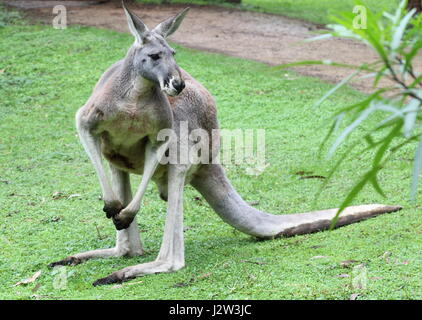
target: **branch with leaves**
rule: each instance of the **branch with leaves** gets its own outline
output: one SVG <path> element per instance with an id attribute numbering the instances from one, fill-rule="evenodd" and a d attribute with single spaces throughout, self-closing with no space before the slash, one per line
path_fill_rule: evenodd
<path id="1" fill-rule="evenodd" d="M 416 15 L 415 8 L 407 12 L 407 1 L 402 1 L 394 13 L 383 13 L 375 14 L 367 10 L 367 28 L 354 28 L 355 15 L 351 12 L 342 13 L 332 19 L 337 23 L 328 25 L 329 32 L 310 40 L 316 40 L 334 37 L 350 38 L 366 44 L 374 50 L 378 57 L 375 62 L 358 66 L 335 63 L 324 61 L 306 61 L 278 66 L 278 68 L 315 64 L 338 66 L 350 68 L 354 70 L 352 74 L 343 80 L 328 92 L 314 105 L 318 107 L 339 89 L 360 75 L 362 71 L 366 72 L 364 78 L 373 78 L 373 93 L 359 101 L 345 107 L 335 114 L 333 123 L 321 146 L 321 150 L 331 136 L 336 135 L 335 140 L 329 150 L 329 156 L 333 155 L 340 145 L 344 143 L 357 128 L 364 129 L 363 142 L 367 150 L 375 150 L 370 169 L 366 172 L 350 190 L 341 204 L 337 215 L 331 225 L 335 225 L 339 215 L 353 200 L 366 184 L 371 184 L 380 195 L 385 196 L 376 176 L 394 153 L 407 144 L 418 141 L 418 146 L 414 158 L 411 197 L 414 198 L 422 166 L 422 142 L 421 127 L 422 114 L 421 110 L 422 100 L 422 75 L 414 70 L 414 61 L 417 57 L 422 47 L 422 15 Z M 363 125 L 375 112 L 384 114 L 384 118 L 374 126 L 368 128 Z M 341 157 L 332 169 L 328 177 L 332 177 L 351 150 L 359 144 L 353 144 Z M 339 129 L 346 121 L 345 128 L 339 133 Z M 391 81 L 380 83 L 380 79 L 387 79 Z M 358 1 L 357 5 L 364 5 Z M 324 186 L 329 182 L 327 178 Z"/>

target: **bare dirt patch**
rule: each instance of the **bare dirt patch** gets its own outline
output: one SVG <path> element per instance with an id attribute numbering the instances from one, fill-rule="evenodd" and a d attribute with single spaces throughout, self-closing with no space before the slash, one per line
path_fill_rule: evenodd
<path id="1" fill-rule="evenodd" d="M 318 27 L 309 23 L 276 15 L 208 6 L 191 6 L 191 9 L 180 29 L 169 38 L 174 42 L 190 48 L 222 53 L 229 55 L 258 61 L 273 65 L 288 63 L 304 60 L 325 60 L 357 65 L 373 61 L 376 57 L 370 48 L 358 42 L 346 39 L 333 39 L 303 43 L 304 40 L 315 36 L 315 31 Z M 20 3 L 30 18 L 50 24 L 53 18 L 51 7 L 55 3 L 62 3 L 66 5 L 68 10 L 68 23 L 85 25 L 116 30 L 122 32 L 128 32 L 127 24 L 121 6 L 120 2 L 85 1 L 4 1 L 8 3 Z M 155 5 L 135 4 L 130 7 L 150 26 L 154 26 L 167 17 L 176 13 L 184 7 L 179 5 Z M 322 66 L 309 66 L 296 69 L 300 74 L 317 77 L 333 83 L 339 81 L 351 73 L 350 69 Z M 371 91 L 371 79 L 355 81 L 353 87 L 365 91 Z M 416 70 L 422 70 L 422 61 L 417 61 Z M 33 4 L 43 2 L 44 8 Z M 78 2 L 85 6 L 76 6 Z"/>

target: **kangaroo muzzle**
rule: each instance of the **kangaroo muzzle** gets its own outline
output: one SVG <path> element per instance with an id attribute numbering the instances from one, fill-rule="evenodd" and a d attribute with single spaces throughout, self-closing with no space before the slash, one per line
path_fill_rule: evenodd
<path id="1" fill-rule="evenodd" d="M 185 83 L 183 79 L 174 77 L 175 76 L 171 76 L 171 77 L 167 79 L 160 83 L 161 89 L 165 93 L 170 96 L 176 96 L 182 92 L 185 87 Z"/>

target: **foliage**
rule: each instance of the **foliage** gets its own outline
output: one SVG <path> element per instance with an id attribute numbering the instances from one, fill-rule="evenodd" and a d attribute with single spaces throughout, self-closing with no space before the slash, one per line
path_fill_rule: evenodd
<path id="1" fill-rule="evenodd" d="M 347 66 L 355 71 L 324 95 L 316 104 L 317 107 L 343 86 L 355 78 L 363 71 L 368 72 L 363 78 L 373 78 L 374 91 L 371 95 L 340 109 L 334 116 L 334 121 L 325 141 L 338 131 L 341 126 L 346 126 L 337 136 L 329 151 L 330 156 L 359 128 L 364 127 L 365 132 L 357 138 L 351 148 L 363 143 L 366 145 L 366 150 L 374 150 L 369 169 L 350 191 L 341 205 L 337 217 L 345 207 L 349 205 L 366 184 L 371 184 L 380 195 L 385 195 L 377 179 L 377 175 L 394 153 L 410 143 L 418 140 L 419 144 L 414 157 L 413 174 L 411 193 L 413 199 L 422 166 L 421 112 L 422 96 L 422 75 L 415 71 L 413 65 L 422 47 L 422 16 L 414 15 L 415 10 L 406 11 L 406 1 L 402 1 L 393 14 L 385 12 L 375 14 L 367 9 L 367 26 L 363 28 L 355 27 L 356 17 L 353 12 L 346 12 L 332 18 L 337 24 L 328 25 L 330 32 L 314 39 L 328 38 L 333 36 L 350 38 L 365 43 L 373 49 L 379 58 L 375 62 L 358 66 Z M 289 65 L 319 64 L 332 65 L 339 65 L 328 61 L 306 61 Z M 384 116 L 372 126 L 363 126 L 367 121 L 380 113 Z M 344 160 L 350 150 L 346 150 L 339 163 L 333 167 L 332 174 L 336 171 L 340 162 Z M 389 81 L 380 82 L 385 79 Z"/>

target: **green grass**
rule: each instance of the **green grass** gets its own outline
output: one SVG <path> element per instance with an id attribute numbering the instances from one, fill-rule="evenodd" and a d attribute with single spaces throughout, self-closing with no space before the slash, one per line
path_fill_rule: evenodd
<path id="1" fill-rule="evenodd" d="M 242 4 L 238 5 L 228 4 L 218 0 L 213 1 L 199 0 L 172 0 L 172 3 L 190 3 L 203 5 L 208 4 L 239 8 L 242 9 L 276 14 L 324 25 L 330 23 L 330 15 L 339 11 L 352 11 L 355 4 L 355 0 L 242 0 Z M 390 11 L 397 6 L 398 0 L 363 0 L 362 2 L 366 5 L 368 9 L 376 12 L 383 11 Z M 147 3 L 161 3 L 161 0 L 137 0 L 138 2 Z"/>
<path id="2" fill-rule="evenodd" d="M 63 290 L 53 288 L 55 276 L 46 265 L 73 253 L 114 246 L 114 227 L 101 210 L 100 189 L 93 169 L 75 134 L 74 113 L 87 99 L 98 78 L 110 64 L 123 57 L 132 40 L 129 35 L 86 27 L 73 27 L 63 30 L 40 26 L 7 26 L 0 29 L 1 48 L 0 57 L 0 299 L 348 299 L 352 293 L 360 293 L 359 299 L 422 299 L 421 260 L 421 220 L 420 207 L 408 202 L 413 146 L 396 155 L 379 177 L 389 198 L 383 199 L 369 188 L 356 199 L 355 203 L 383 202 L 404 205 L 404 210 L 332 231 L 269 241 L 258 241 L 233 229 L 221 221 L 190 186 L 185 193 L 186 267 L 177 273 L 146 276 L 116 287 L 111 286 L 93 287 L 92 282 L 118 269 L 154 259 L 160 248 L 166 204 L 160 200 L 154 184 L 149 186 L 139 217 L 140 227 L 147 254 L 140 258 L 129 258 L 94 260 L 66 269 L 69 274 L 67 285 Z M 292 73 L 276 72 L 258 63 L 177 47 L 179 64 L 205 85 L 215 96 L 219 110 L 219 119 L 223 128 L 266 129 L 266 155 L 270 165 L 261 176 L 253 177 L 245 175 L 245 166 L 228 166 L 228 174 L 238 191 L 249 201 L 259 201 L 258 208 L 273 213 L 301 212 L 338 206 L 358 175 L 367 169 L 368 154 L 353 154 L 314 204 L 315 195 L 322 183 L 320 179 L 300 179 L 296 172 L 305 171 L 325 176 L 335 160 L 317 160 L 318 147 L 327 131 L 330 116 L 334 111 L 357 98 L 361 94 L 349 89 L 343 90 L 318 110 L 310 106 L 331 86 L 315 79 L 300 77 Z M 352 288 L 352 269 L 340 265 L 344 260 L 355 260 L 365 265 L 369 279 L 366 291 Z M 13 284 L 32 275 L 39 270 L 43 273 L 34 283 L 18 286 Z M 134 177 L 132 182 L 139 183 L 139 177 Z M 339 274 L 351 275 L 342 279 Z"/>

